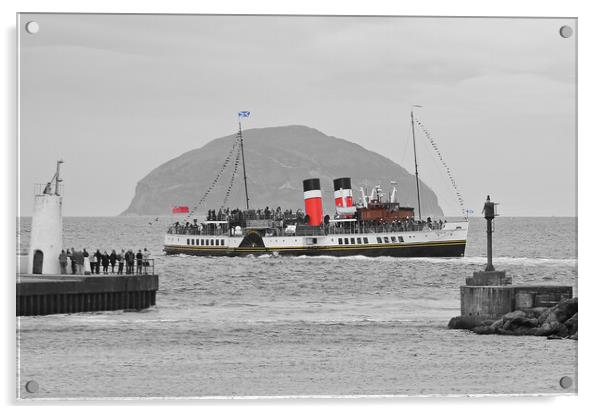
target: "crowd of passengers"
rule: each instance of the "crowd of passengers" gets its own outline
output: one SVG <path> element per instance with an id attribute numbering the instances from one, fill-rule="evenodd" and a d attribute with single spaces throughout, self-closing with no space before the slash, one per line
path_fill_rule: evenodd
<path id="1" fill-rule="evenodd" d="M 239 209 L 234 209 L 230 210 L 229 208 L 216 210 L 209 210 L 206 219 L 209 221 L 228 221 L 228 222 L 247 219 L 261 220 L 270 219 L 274 220 L 297 219 L 304 219 L 304 213 L 300 208 L 295 212 L 291 209 L 282 210 L 280 206 L 275 209 L 266 206 L 265 209 L 249 210 L 243 211 Z"/>
<path id="2" fill-rule="evenodd" d="M 239 209 L 229 209 L 209 210 L 206 218 L 207 222 L 214 221 L 228 222 L 228 229 L 232 229 L 238 226 L 244 227 L 245 220 L 269 220 L 280 221 L 281 225 L 290 224 L 303 224 L 309 222 L 309 217 L 300 209 L 293 211 L 292 209 L 282 210 L 279 206 L 275 209 L 267 207 L 265 209 L 251 210 L 244 211 Z M 416 231 L 424 229 L 426 227 L 433 230 L 441 229 L 446 222 L 441 220 L 432 220 L 430 216 L 425 220 L 416 220 L 412 217 L 403 219 L 390 221 L 381 219 L 374 221 L 363 221 L 356 223 L 336 223 L 334 228 L 352 229 L 356 232 L 385 231 Z M 167 232 L 171 234 L 185 234 L 196 235 L 201 234 L 202 227 L 196 218 L 192 222 L 186 221 L 183 223 L 176 221 Z M 329 217 L 328 215 L 324 217 L 324 225 L 329 228 Z M 352 217 L 357 219 L 357 213 Z"/>

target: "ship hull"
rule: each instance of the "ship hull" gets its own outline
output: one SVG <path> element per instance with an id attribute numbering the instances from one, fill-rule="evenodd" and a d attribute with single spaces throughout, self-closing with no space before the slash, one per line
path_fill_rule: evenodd
<path id="1" fill-rule="evenodd" d="M 165 245 L 164 250 L 167 255 L 179 254 L 202 256 L 230 256 L 228 257 L 255 255 L 308 256 L 327 256 L 344 257 L 355 256 L 378 257 L 464 257 L 466 240 L 453 241 L 382 246 L 339 246 L 317 247 L 273 248 L 206 248 L 194 246 L 175 246 Z"/>
<path id="2" fill-rule="evenodd" d="M 178 254 L 201 256 L 237 256 L 260 255 L 303 256 L 324 256 L 411 257 L 463 257 L 465 249 L 468 227 L 467 221 L 459 223 L 446 223 L 442 229 L 421 231 L 365 233 L 337 233 L 318 235 L 263 236 L 257 231 L 249 230 L 244 235 L 166 234 L 163 252 L 169 255 Z"/>

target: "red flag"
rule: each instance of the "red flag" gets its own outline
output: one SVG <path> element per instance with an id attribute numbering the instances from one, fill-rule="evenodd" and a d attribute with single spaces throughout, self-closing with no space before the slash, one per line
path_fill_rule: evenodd
<path id="1" fill-rule="evenodd" d="M 189 209 L 188 206 L 176 206 L 172 208 L 172 213 L 174 214 L 189 213 Z"/>

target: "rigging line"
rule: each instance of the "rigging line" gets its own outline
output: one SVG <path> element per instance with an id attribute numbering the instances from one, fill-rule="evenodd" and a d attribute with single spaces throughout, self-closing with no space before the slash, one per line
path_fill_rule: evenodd
<path id="1" fill-rule="evenodd" d="M 226 157 L 225 161 L 217 175 L 212 182 L 201 198 L 196 204 L 189 212 L 186 217 L 187 219 L 191 217 L 202 204 L 206 199 L 211 192 L 215 187 L 229 163 L 235 150 L 238 146 L 239 138 L 239 133 L 237 133 L 233 136 L 236 138 L 232 147 Z M 151 226 L 159 220 L 159 217 L 157 216 L 147 224 Z"/>
<path id="2" fill-rule="evenodd" d="M 440 165 L 434 157 L 423 157 L 423 165 L 428 167 L 423 169 L 421 180 L 422 185 L 427 185 L 431 187 L 439 203 L 444 202 L 446 206 L 454 206 L 455 209 L 457 200 L 452 195 L 453 191 L 448 184 L 448 180 L 443 177 L 443 172 Z M 429 153 L 430 149 L 429 143 L 425 140 L 420 139 L 417 144 L 419 151 L 425 154 Z M 437 184 L 437 189 L 442 183 L 446 191 L 439 193 L 435 191 L 434 184 Z M 430 171 L 432 169 L 436 170 L 439 175 L 425 176 L 424 171 Z M 431 181 L 430 185 L 427 181 Z M 444 215 L 445 217 L 445 210 Z"/>
<path id="3" fill-rule="evenodd" d="M 230 163 L 231 157 L 234 151 L 238 146 L 239 141 L 238 134 L 235 134 L 235 140 L 228 154 L 224 163 L 218 173 L 209 187 L 205 192 L 201 198 L 197 203 L 193 209 L 188 213 L 187 218 L 190 218 L 193 213 L 206 201 L 206 199 L 211 192 L 219 181 L 229 163 Z"/>
<path id="4" fill-rule="evenodd" d="M 423 122 L 419 119 L 417 119 L 417 123 L 424 134 L 427 138 L 433 148 L 439 159 L 445 169 L 449 179 L 455 192 L 457 200 L 462 212 L 462 216 L 466 215 L 465 214 L 464 200 L 457 186 L 455 179 L 454 179 L 450 169 L 445 161 L 442 156 L 434 139 L 431 135 L 429 130 L 424 126 Z"/>
<path id="5" fill-rule="evenodd" d="M 452 175 L 450 170 L 438 149 L 435 149 L 440 161 L 444 167 L 448 176 L 448 178 L 452 185 L 452 187 L 455 191 L 458 202 L 463 208 L 463 199 L 457 187 L 455 180 Z M 431 135 L 429 130 L 421 123 L 421 128 L 431 144 L 434 149 L 436 145 Z M 462 208 L 462 214 L 464 214 L 464 209 Z"/>
<path id="6" fill-rule="evenodd" d="M 453 206 L 455 210 L 457 200 L 452 189 L 447 185 L 448 181 L 448 178 L 444 177 L 444 172 L 440 165 L 434 157 L 425 157 L 426 162 L 431 162 L 438 174 L 439 182 L 438 180 L 438 185 L 442 185 L 446 190 L 439 194 L 435 194 L 438 199 L 445 202 L 447 207 Z M 429 147 L 428 143 L 421 140 L 424 150 L 428 151 Z M 445 211 L 444 212 L 444 216 L 446 216 Z"/>
<path id="7" fill-rule="evenodd" d="M 238 149 L 238 151 L 237 151 L 234 163 L 233 171 L 229 184 L 227 188 L 226 193 L 221 206 L 220 209 L 224 208 L 228 200 L 231 193 L 232 188 L 234 184 L 235 179 L 237 175 L 239 163 L 240 163 L 241 149 L 239 144 Z"/>

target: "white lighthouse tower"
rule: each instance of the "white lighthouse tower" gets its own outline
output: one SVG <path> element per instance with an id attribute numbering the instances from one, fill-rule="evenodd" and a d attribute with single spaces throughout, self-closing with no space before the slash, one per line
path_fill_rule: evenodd
<path id="1" fill-rule="evenodd" d="M 35 191 L 30 244 L 28 259 L 28 268 L 31 274 L 47 274 L 60 275 L 59 255 L 63 247 L 62 202 L 62 188 L 60 176 L 60 167 L 63 161 L 58 160 L 57 165 L 56 172 L 52 179 L 44 187 L 38 186 Z"/>

